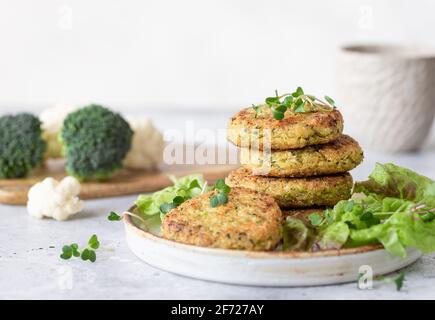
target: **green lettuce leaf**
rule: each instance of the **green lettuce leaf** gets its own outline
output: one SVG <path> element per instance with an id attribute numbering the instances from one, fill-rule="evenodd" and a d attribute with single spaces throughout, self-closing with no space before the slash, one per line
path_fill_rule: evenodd
<path id="1" fill-rule="evenodd" d="M 377 163 L 374 170 L 369 176 L 369 180 L 362 182 L 357 182 L 355 185 L 355 192 L 362 192 L 366 194 L 376 194 L 382 197 L 390 197 L 408 200 L 417 203 L 424 203 L 428 206 L 435 207 L 435 183 L 434 181 L 411 170 L 389 163 L 383 164 Z"/>
<path id="2" fill-rule="evenodd" d="M 286 219 L 283 228 L 283 250 L 288 251 L 305 251 L 311 249 L 312 246 L 315 240 L 315 229 L 300 219 L 288 216 Z"/>
<path id="3" fill-rule="evenodd" d="M 151 194 L 144 194 L 139 196 L 135 203 L 137 207 L 137 212 L 143 216 L 150 216 L 159 215 L 162 219 L 163 215 L 160 209 L 161 205 L 167 203 L 172 203 L 175 197 L 179 196 L 188 199 L 196 197 L 200 195 L 206 184 L 204 177 L 202 175 L 194 174 L 196 175 L 191 175 L 180 178 L 170 177 L 174 184 L 174 185 L 153 193 Z"/>
<path id="4" fill-rule="evenodd" d="M 338 249 L 342 247 L 347 241 L 350 233 L 349 225 L 344 222 L 338 221 L 340 222 L 335 222 L 328 226 L 324 231 L 322 235 L 321 240 L 318 244 L 322 249 Z"/>
<path id="5" fill-rule="evenodd" d="M 407 247 L 417 249 L 425 253 L 435 251 L 435 220 L 428 222 L 424 222 L 417 214 L 409 212 L 399 212 L 394 214 L 383 223 L 363 230 L 352 230 L 350 236 L 351 241 L 358 244 L 365 244 L 372 243 L 377 241 L 383 244 L 387 251 L 394 255 L 405 257 Z"/>
<path id="6" fill-rule="evenodd" d="M 331 248 L 352 247 L 376 243 L 380 243 L 393 255 L 405 257 L 407 248 L 414 248 L 426 253 L 435 251 L 435 182 L 428 178 L 408 169 L 391 164 L 378 164 L 369 177 L 368 181 L 356 183 L 352 199 L 338 202 L 333 208 L 324 211 L 324 219 L 319 227 L 319 238 L 316 243 L 323 249 Z"/>

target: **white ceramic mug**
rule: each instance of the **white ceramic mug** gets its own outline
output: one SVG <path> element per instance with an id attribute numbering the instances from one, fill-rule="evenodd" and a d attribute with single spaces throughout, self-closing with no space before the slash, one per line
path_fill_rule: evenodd
<path id="1" fill-rule="evenodd" d="M 428 134 L 433 121 L 435 110 L 435 51 L 412 47 L 372 45 L 355 45 L 342 47 L 339 54 L 337 74 L 338 89 L 337 100 L 345 120 L 345 131 L 354 136 L 365 147 L 388 152 L 397 152 L 414 151 L 421 146 Z"/>

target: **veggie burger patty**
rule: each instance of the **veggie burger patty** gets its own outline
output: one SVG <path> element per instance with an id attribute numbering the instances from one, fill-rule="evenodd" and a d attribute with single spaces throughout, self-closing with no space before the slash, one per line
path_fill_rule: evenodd
<path id="1" fill-rule="evenodd" d="M 268 106 L 261 106 L 258 113 L 252 108 L 245 108 L 231 118 L 228 128 L 228 140 L 240 147 L 245 147 L 256 146 L 255 137 L 259 137 L 258 148 L 263 149 L 270 131 L 270 143 L 271 149 L 279 150 L 296 149 L 305 147 L 309 145 L 324 144 L 332 141 L 339 137 L 343 130 L 343 119 L 341 114 L 338 110 L 326 111 L 321 111 L 302 113 L 286 112 L 285 117 L 281 120 L 274 119 L 271 110 Z"/>
<path id="2" fill-rule="evenodd" d="M 239 187 L 248 188 L 268 195 L 274 198 L 281 208 L 303 208 L 317 206 L 334 206 L 338 201 L 350 198 L 353 181 L 351 175 L 347 173 L 325 176 L 298 178 L 277 178 L 254 175 L 247 169 L 242 167 L 230 173 L 226 180 L 227 184 L 232 187 Z"/>
<path id="3" fill-rule="evenodd" d="M 335 140 L 327 144 L 310 146 L 301 149 L 285 150 L 279 150 L 267 153 L 260 150 L 243 148 L 240 154 L 240 163 L 254 172 L 258 170 L 258 174 L 276 177 L 298 177 L 341 173 L 351 170 L 360 164 L 363 159 L 363 152 L 357 141 L 346 135 L 341 135 Z"/>
<path id="4" fill-rule="evenodd" d="M 162 224 L 162 234 L 164 238 L 179 242 L 198 246 L 230 249 L 253 250 L 273 250 L 282 238 L 282 212 L 272 197 L 248 189 L 240 188 L 232 188 L 228 196 L 228 203 L 212 208 L 210 204 L 210 198 L 218 191 L 212 191 L 187 201 L 169 212 L 164 218 Z"/>

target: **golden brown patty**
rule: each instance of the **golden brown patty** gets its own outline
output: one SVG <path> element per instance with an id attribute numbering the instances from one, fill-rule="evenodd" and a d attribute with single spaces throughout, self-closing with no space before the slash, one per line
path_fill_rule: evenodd
<path id="1" fill-rule="evenodd" d="M 240 162 L 255 173 L 258 174 L 275 177 L 299 177 L 340 173 L 346 172 L 353 169 L 361 163 L 363 159 L 363 152 L 358 143 L 352 138 L 346 135 L 341 135 L 335 140 L 327 144 L 310 146 L 300 149 L 287 150 L 267 152 L 259 150 L 243 148 L 240 155 Z"/>
<path id="2" fill-rule="evenodd" d="M 247 169 L 242 167 L 230 173 L 226 180 L 227 184 L 232 187 L 240 187 L 252 189 L 266 194 L 273 197 L 281 208 L 300 208 L 318 206 L 334 206 L 338 201 L 350 198 L 353 182 L 351 174 L 347 173 L 334 175 L 300 178 L 277 178 L 254 175 Z"/>
<path id="3" fill-rule="evenodd" d="M 335 110 L 331 111 L 323 111 L 303 113 L 286 112 L 284 119 L 280 120 L 274 119 L 269 107 L 262 106 L 257 116 L 255 110 L 252 108 L 243 109 L 231 118 L 228 129 L 228 139 L 237 146 L 244 147 L 252 147 L 262 149 L 267 146 L 269 142 L 271 149 L 279 150 L 296 149 L 311 145 L 324 144 L 335 140 L 343 132 L 343 118 L 339 111 Z"/>
<path id="4" fill-rule="evenodd" d="M 272 250 L 279 243 L 282 237 L 282 214 L 276 202 L 269 196 L 248 189 L 238 188 L 233 188 L 229 194 L 228 203 L 214 208 L 210 207 L 210 199 L 217 191 L 213 191 L 187 201 L 169 212 L 164 218 L 162 224 L 162 233 L 164 238 L 198 246 L 230 249 L 253 250 Z"/>

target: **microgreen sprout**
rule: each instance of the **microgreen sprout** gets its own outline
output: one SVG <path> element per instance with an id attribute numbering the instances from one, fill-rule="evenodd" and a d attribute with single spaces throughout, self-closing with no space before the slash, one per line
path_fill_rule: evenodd
<path id="1" fill-rule="evenodd" d="M 189 196 L 184 196 L 178 195 L 173 198 L 172 202 L 168 202 L 161 204 L 159 208 L 162 215 L 166 214 L 173 209 L 177 207 L 181 204 L 187 200 L 191 199 L 190 198 Z M 202 188 L 200 184 L 196 179 L 192 181 L 187 189 L 184 189 L 184 193 L 189 194 L 189 192 L 193 189 L 197 188 L 201 189 L 201 194 L 203 193 L 206 187 L 206 183 Z"/>
<path id="2" fill-rule="evenodd" d="M 394 283 L 397 291 L 400 291 L 403 287 L 404 281 L 405 283 L 405 274 L 402 270 L 398 275 L 388 276 L 379 275 L 374 277 L 373 280 L 376 281 L 387 283 Z M 365 275 L 364 273 L 360 273 L 358 276 L 358 282 Z"/>
<path id="3" fill-rule="evenodd" d="M 402 271 L 397 275 L 389 277 L 384 276 L 380 275 L 375 277 L 374 279 L 378 281 L 380 281 L 388 283 L 394 283 L 396 287 L 396 290 L 399 291 L 402 289 L 404 281 L 405 281 L 405 273 Z"/>
<path id="4" fill-rule="evenodd" d="M 99 248 L 100 244 L 96 234 L 92 235 L 88 241 L 88 246 L 80 252 L 79 249 L 78 244 L 74 243 L 69 245 L 66 245 L 62 247 L 62 252 L 60 256 L 61 259 L 67 260 L 73 257 L 79 257 L 84 261 L 88 260 L 92 262 L 96 262 L 96 254 L 95 250 Z"/>
<path id="5" fill-rule="evenodd" d="M 272 116 L 277 120 L 283 120 L 286 110 L 290 110 L 296 113 L 314 112 L 319 110 L 330 111 L 335 108 L 335 101 L 328 96 L 324 97 L 326 101 L 321 100 L 312 95 L 305 94 L 304 90 L 300 87 L 296 87 L 298 88 L 292 93 L 288 93 L 279 95 L 276 89 L 274 97 L 267 97 L 265 100 L 266 105 L 271 108 Z M 259 106 L 251 105 L 255 111 L 255 117 L 257 117 L 260 110 Z"/>
<path id="6" fill-rule="evenodd" d="M 160 209 L 161 213 L 165 214 L 177 207 L 188 199 L 188 197 L 178 196 L 174 197 L 174 198 L 171 203 L 164 203 L 160 205 Z"/>
<path id="7" fill-rule="evenodd" d="M 109 215 L 108 218 L 109 221 L 118 221 L 122 220 L 122 216 L 121 216 L 116 213 L 112 211 Z"/>
<path id="8" fill-rule="evenodd" d="M 218 179 L 214 185 L 212 190 L 217 190 L 218 192 L 210 198 L 210 205 L 213 209 L 214 208 L 220 205 L 225 205 L 228 201 L 228 195 L 231 190 L 231 188 L 225 183 L 224 179 Z"/>
<path id="9" fill-rule="evenodd" d="M 255 113 L 255 118 L 257 118 L 259 113 L 261 109 L 261 107 L 257 105 L 252 104 L 252 108 L 254 109 Z"/>

